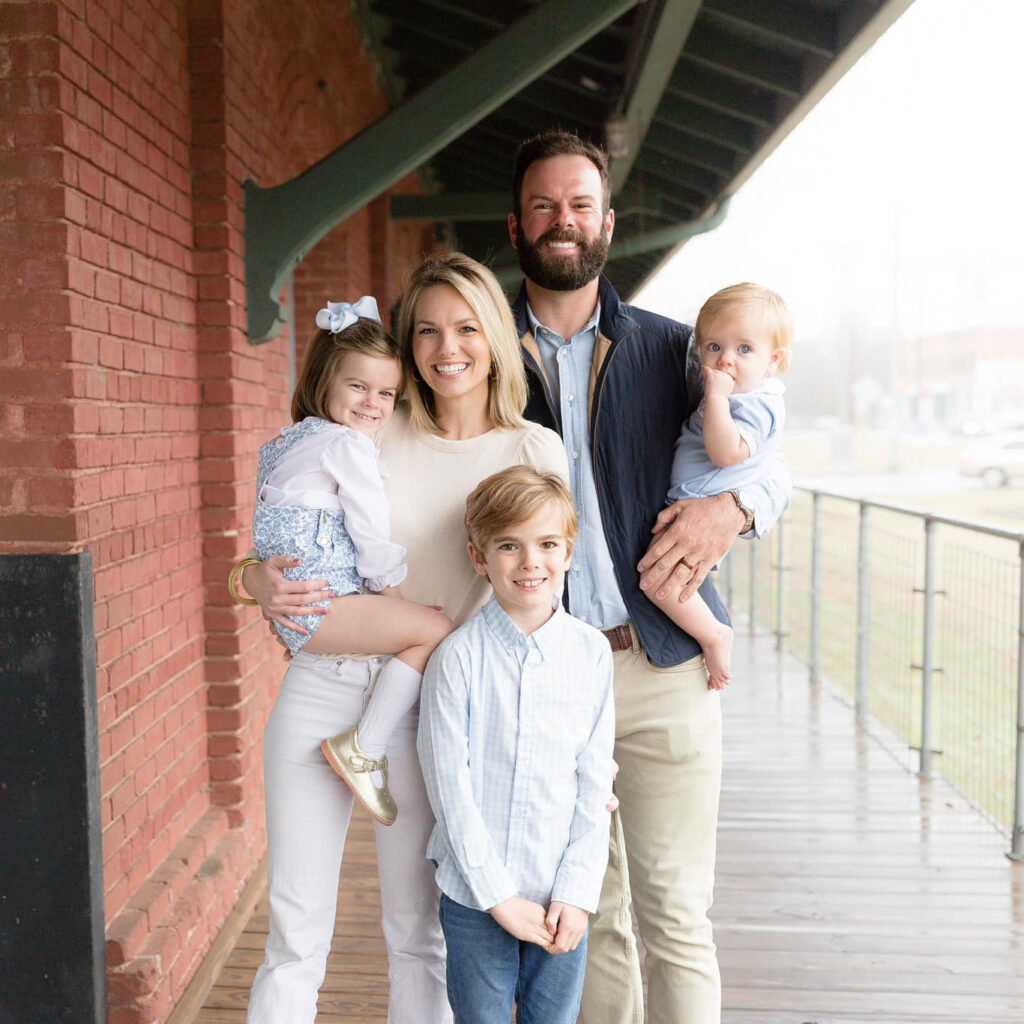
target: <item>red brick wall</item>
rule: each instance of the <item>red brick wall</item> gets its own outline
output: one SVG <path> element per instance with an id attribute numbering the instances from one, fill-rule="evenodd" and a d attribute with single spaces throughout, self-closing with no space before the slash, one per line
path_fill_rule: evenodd
<path id="1" fill-rule="evenodd" d="M 246 339 L 243 182 L 250 177 L 266 186 L 287 180 L 366 126 L 386 109 L 348 7 L 330 0 L 291 5 L 268 1 L 62 0 L 54 3 L 9 3 L 0 7 L 0 139 L 0 551 L 91 551 L 94 562 L 104 868 L 112 1023 L 165 1020 L 263 851 L 260 737 L 283 667 L 257 613 L 230 606 L 223 583 L 230 564 L 248 548 L 256 449 L 287 420 L 288 337 L 255 347 Z M 382 198 L 326 236 L 295 274 L 296 332 L 302 346 L 324 301 L 375 293 L 384 312 L 395 301 L 402 271 L 430 243 L 419 228 L 391 224 Z"/>

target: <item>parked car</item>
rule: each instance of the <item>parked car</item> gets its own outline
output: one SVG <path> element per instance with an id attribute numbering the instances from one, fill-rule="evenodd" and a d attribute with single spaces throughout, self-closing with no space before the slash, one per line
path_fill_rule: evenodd
<path id="1" fill-rule="evenodd" d="M 962 450 L 959 462 L 960 473 L 967 476 L 980 477 L 987 487 L 1004 487 L 1015 477 L 1024 477 L 1024 432 L 1016 432 L 1011 434 L 980 440 L 966 447 Z"/>

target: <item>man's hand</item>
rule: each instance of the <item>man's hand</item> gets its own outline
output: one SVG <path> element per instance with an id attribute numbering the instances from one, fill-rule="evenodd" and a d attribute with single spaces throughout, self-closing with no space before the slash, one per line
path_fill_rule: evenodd
<path id="1" fill-rule="evenodd" d="M 679 602 L 687 600 L 699 587 L 712 567 L 723 557 L 737 537 L 746 519 L 730 495 L 725 493 L 713 497 L 679 500 L 659 513 L 652 531 L 655 537 L 637 568 L 641 574 L 640 588 L 655 594 L 660 600 L 676 591 Z"/>
<path id="2" fill-rule="evenodd" d="M 517 939 L 537 944 L 549 952 L 554 952 L 552 941 L 555 932 L 549 929 L 546 921 L 544 908 L 540 904 L 518 897 L 512 897 L 497 904 L 488 911 L 503 929 Z"/>
<path id="3" fill-rule="evenodd" d="M 553 900 L 547 914 L 546 923 L 552 938 L 550 953 L 563 953 L 575 950 L 585 934 L 589 915 L 587 911 L 572 905 Z"/>
<path id="4" fill-rule="evenodd" d="M 726 372 L 707 366 L 701 366 L 703 388 L 705 397 L 722 395 L 727 398 L 733 394 L 735 383 L 732 377 Z"/>
<path id="5" fill-rule="evenodd" d="M 258 565 L 249 565 L 242 571 L 242 583 L 245 589 L 259 604 L 264 618 L 271 622 L 276 622 L 307 636 L 309 631 L 293 621 L 291 617 L 312 614 L 326 614 L 327 609 L 313 603 L 336 596 L 329 590 L 327 581 L 295 581 L 287 579 L 283 574 L 283 569 L 300 565 L 300 559 L 286 556 L 273 556 Z"/>

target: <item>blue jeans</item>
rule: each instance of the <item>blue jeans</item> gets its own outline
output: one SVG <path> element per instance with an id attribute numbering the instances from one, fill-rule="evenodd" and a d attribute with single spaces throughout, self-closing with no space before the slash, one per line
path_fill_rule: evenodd
<path id="1" fill-rule="evenodd" d="M 521 941 L 504 930 L 488 913 L 464 907 L 442 894 L 440 901 L 440 920 L 447 947 L 447 991 L 457 1024 L 509 1024 L 515 1002 L 518 1024 L 575 1024 L 580 1004 L 586 961 L 586 934 L 573 952 L 550 954 L 535 944 Z"/>

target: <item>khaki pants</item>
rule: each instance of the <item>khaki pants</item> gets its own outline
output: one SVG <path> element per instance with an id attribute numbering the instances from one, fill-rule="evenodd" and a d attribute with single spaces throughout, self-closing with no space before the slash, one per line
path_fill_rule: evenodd
<path id="1" fill-rule="evenodd" d="M 709 690 L 702 657 L 669 669 L 654 667 L 640 648 L 614 653 L 616 716 L 615 756 L 620 768 L 615 788 L 621 804 L 612 821 L 609 864 L 597 913 L 591 919 L 586 977 L 579 1024 L 644 1024 L 641 979 L 630 914 L 632 900 L 645 950 L 650 1024 L 717 1024 L 720 1020 L 720 978 L 708 914 L 712 899 L 722 753 L 720 694 Z"/>

